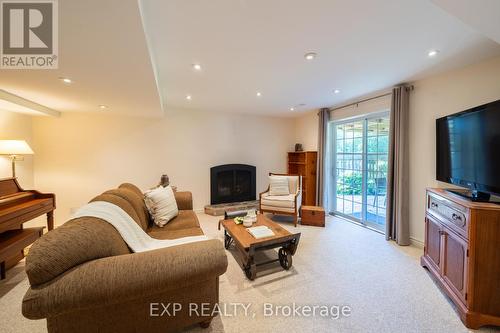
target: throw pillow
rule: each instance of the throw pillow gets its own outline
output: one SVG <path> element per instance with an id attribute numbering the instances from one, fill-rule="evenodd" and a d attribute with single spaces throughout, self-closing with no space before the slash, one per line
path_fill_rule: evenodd
<path id="1" fill-rule="evenodd" d="M 289 192 L 289 186 L 287 177 L 281 176 L 269 176 L 270 185 L 270 189 L 269 194 L 272 196 L 287 195 L 291 194 Z"/>
<path id="2" fill-rule="evenodd" d="M 170 186 L 164 187 L 160 186 L 145 193 L 145 203 L 155 224 L 162 228 L 165 225 L 171 220 L 178 215 L 178 208 L 174 193 Z"/>

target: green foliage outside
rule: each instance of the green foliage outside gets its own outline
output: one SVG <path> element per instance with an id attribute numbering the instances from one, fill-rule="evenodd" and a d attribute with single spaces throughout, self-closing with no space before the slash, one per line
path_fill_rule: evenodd
<path id="1" fill-rule="evenodd" d="M 355 175 L 343 176 L 343 183 L 341 184 L 337 183 L 337 195 L 362 195 L 362 176 L 358 174 Z M 367 195 L 376 195 L 377 193 L 376 182 L 374 178 L 368 178 L 367 183 Z M 382 191 L 380 188 L 378 192 Z"/>
<path id="2" fill-rule="evenodd" d="M 337 155 L 337 168 L 341 169 L 339 179 L 342 183 L 337 183 L 337 187 L 336 191 L 338 195 L 362 195 L 362 186 L 361 157 L 363 153 L 363 129 L 362 122 L 356 122 L 351 124 L 341 125 L 336 125 L 336 144 L 335 151 Z M 389 143 L 388 135 L 389 127 L 389 118 L 381 118 L 368 121 L 367 126 L 366 149 L 367 157 L 366 166 L 368 170 L 367 187 L 367 195 L 377 195 L 377 190 L 376 178 L 385 178 L 387 172 L 387 155 Z M 379 187 L 383 187 L 385 183 L 379 180 Z M 384 189 L 379 189 L 380 193 Z"/>

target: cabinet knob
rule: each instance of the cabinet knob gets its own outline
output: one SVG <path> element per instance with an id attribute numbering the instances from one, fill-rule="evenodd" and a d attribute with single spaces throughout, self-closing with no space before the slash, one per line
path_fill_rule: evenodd
<path id="1" fill-rule="evenodd" d="M 453 213 L 452 215 L 452 219 L 456 221 L 456 220 L 460 220 L 461 222 L 462 218 L 461 216 L 456 214 L 457 213 Z"/>
<path id="2" fill-rule="evenodd" d="M 436 208 L 438 207 L 438 204 L 434 202 L 432 202 L 431 205 L 431 207 Z"/>

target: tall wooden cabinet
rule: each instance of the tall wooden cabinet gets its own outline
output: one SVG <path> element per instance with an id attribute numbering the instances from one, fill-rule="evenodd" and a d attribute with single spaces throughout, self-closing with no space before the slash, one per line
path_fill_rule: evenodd
<path id="1" fill-rule="evenodd" d="M 427 268 L 434 277 L 441 288 L 451 299 L 455 303 L 461 319 L 468 328 L 476 329 L 485 325 L 493 325 L 500 326 L 500 205 L 474 202 L 442 189 L 427 189 L 425 225 L 425 241 L 424 254 L 421 259 L 421 265 Z"/>
<path id="2" fill-rule="evenodd" d="M 288 152 L 288 174 L 296 174 L 302 176 L 302 205 L 316 206 L 316 190 L 317 156 L 317 151 L 305 151 L 303 152 Z"/>

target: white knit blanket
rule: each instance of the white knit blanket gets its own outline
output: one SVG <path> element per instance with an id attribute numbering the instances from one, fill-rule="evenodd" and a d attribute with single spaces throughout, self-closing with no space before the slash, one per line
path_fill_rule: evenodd
<path id="1" fill-rule="evenodd" d="M 120 234 L 129 247 L 134 252 L 143 252 L 168 247 L 195 242 L 208 240 L 207 236 L 194 236 L 186 237 L 170 240 L 161 240 L 152 238 L 122 209 L 118 206 L 108 202 L 102 201 L 96 201 L 87 204 L 79 209 L 71 218 L 86 217 L 94 217 L 104 220 L 114 226 Z"/>

